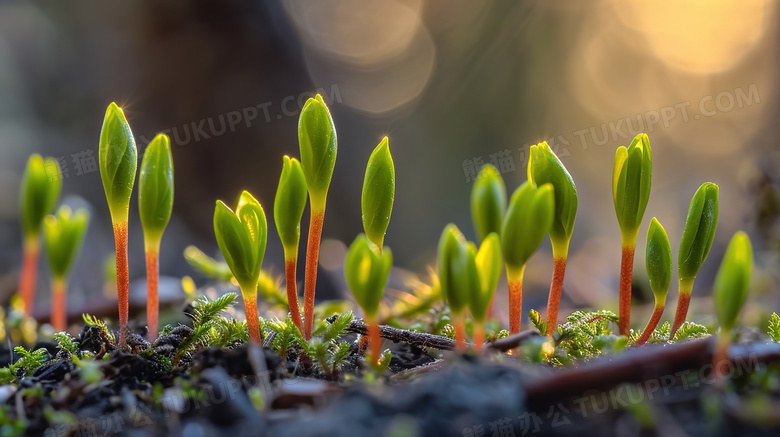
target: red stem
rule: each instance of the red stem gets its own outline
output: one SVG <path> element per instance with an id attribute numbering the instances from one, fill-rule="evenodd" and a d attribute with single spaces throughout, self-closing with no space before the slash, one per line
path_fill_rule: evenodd
<path id="1" fill-rule="evenodd" d="M 23 250 L 23 262 L 20 276 L 19 293 L 24 303 L 24 307 L 25 315 L 29 317 L 32 316 L 34 301 L 36 277 L 39 252 L 37 239 L 25 239 Z"/>
<path id="2" fill-rule="evenodd" d="M 151 342 L 157 338 L 158 328 L 158 314 L 159 310 L 158 289 L 158 276 L 159 272 L 158 255 L 157 251 L 151 250 L 146 250 L 147 294 L 147 306 L 148 340 Z"/>
<path id="3" fill-rule="evenodd" d="M 373 318 L 365 318 L 368 325 L 368 339 L 370 345 L 371 355 L 372 364 L 376 364 L 378 365 L 381 361 L 381 344 L 380 329 L 378 321 L 376 318 L 372 317 Z"/>
<path id="4" fill-rule="evenodd" d="M 547 309 L 547 336 L 552 336 L 557 328 L 557 320 L 559 307 L 562 293 L 562 289 L 566 266 L 567 259 L 564 257 L 556 257 L 554 260 L 554 267 Z"/>
<path id="5" fill-rule="evenodd" d="M 677 331 L 686 319 L 691 297 L 691 294 L 682 292 L 678 297 L 678 303 L 675 316 L 674 322 L 672 328 L 670 332 L 669 341 L 672 341 Z"/>
<path id="6" fill-rule="evenodd" d="M 55 331 L 56 332 L 65 331 L 67 328 L 66 301 L 65 303 L 66 290 L 65 281 L 61 278 L 56 278 L 52 280 L 52 296 L 51 323 Z"/>
<path id="7" fill-rule="evenodd" d="M 509 289 L 510 324 L 510 334 L 516 334 L 520 332 L 522 308 L 522 280 L 510 281 L 508 285 Z"/>
<path id="8" fill-rule="evenodd" d="M 466 339 L 466 334 L 464 318 L 461 316 L 453 317 L 452 321 L 455 333 L 456 350 L 460 352 L 464 352 L 467 350 Z"/>
<path id="9" fill-rule="evenodd" d="M 324 209 L 321 211 L 312 211 L 309 228 L 307 251 L 306 257 L 304 299 L 304 319 L 305 325 L 304 336 L 306 340 L 310 340 L 312 335 L 313 327 L 313 317 L 315 297 L 315 292 L 319 252 L 324 216 Z"/>
<path id="10" fill-rule="evenodd" d="M 664 311 L 665 306 L 655 306 L 654 310 L 648 323 L 645 329 L 637 340 L 634 344 L 635 346 L 639 346 L 644 344 L 650 337 L 652 333 L 657 326 L 661 318 Z"/>
<path id="11" fill-rule="evenodd" d="M 252 298 L 248 298 L 242 293 L 244 302 L 245 312 L 250 338 L 250 340 L 259 345 L 262 345 L 262 338 L 259 325 L 259 318 L 257 308 L 257 301 L 256 297 Z"/>
<path id="12" fill-rule="evenodd" d="M 476 321 L 475 319 L 473 326 L 473 339 L 474 351 L 478 353 L 482 352 L 485 336 L 484 321 Z"/>
<path id="13" fill-rule="evenodd" d="M 296 274 L 297 258 L 285 259 L 286 291 L 287 289 L 288 304 L 292 321 L 303 334 L 303 326 L 301 318 L 297 292 Z"/>
<path id="14" fill-rule="evenodd" d="M 629 329 L 631 305 L 632 272 L 635 247 L 627 246 L 622 246 L 622 252 L 619 301 L 619 334 L 629 336 Z"/>
<path id="15" fill-rule="evenodd" d="M 117 284 L 119 319 L 120 330 L 119 334 L 119 343 L 120 347 L 124 347 L 126 343 L 126 335 L 129 312 L 128 304 L 129 288 L 129 273 L 128 264 L 127 241 L 128 236 L 127 221 L 114 223 L 114 229 L 116 256 Z"/>

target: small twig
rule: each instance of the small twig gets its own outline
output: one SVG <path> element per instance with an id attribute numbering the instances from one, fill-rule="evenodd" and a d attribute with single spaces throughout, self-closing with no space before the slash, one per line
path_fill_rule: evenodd
<path id="1" fill-rule="evenodd" d="M 505 338 L 499 339 L 486 344 L 486 349 L 494 352 L 504 352 L 516 348 L 529 339 L 540 335 L 539 331 L 535 329 L 531 329 L 515 334 L 511 335 Z"/>

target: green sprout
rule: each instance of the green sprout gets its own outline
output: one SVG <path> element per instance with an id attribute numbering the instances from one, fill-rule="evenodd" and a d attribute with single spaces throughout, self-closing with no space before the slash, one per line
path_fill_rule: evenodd
<path id="1" fill-rule="evenodd" d="M 497 233 L 492 232 L 482 242 L 475 256 L 476 269 L 479 279 L 479 287 L 472 290 L 469 302 L 469 307 L 474 322 L 473 332 L 474 348 L 479 353 L 485 339 L 485 325 L 490 305 L 500 277 L 502 265 L 501 250 L 501 244 Z"/>
<path id="2" fill-rule="evenodd" d="M 267 240 L 267 224 L 264 210 L 258 201 L 247 191 L 243 191 L 239 199 L 235 212 L 221 201 L 217 200 L 214 215 L 214 229 L 218 245 L 228 265 L 240 287 L 244 304 L 247 323 L 251 339 L 258 344 L 262 343 L 257 306 L 257 291 Z"/>
<path id="3" fill-rule="evenodd" d="M 465 318 L 466 308 L 472 297 L 480 292 L 480 279 L 477 272 L 476 259 L 476 249 L 473 243 L 467 241 L 456 225 L 450 223 L 445 228 L 440 239 L 438 249 L 438 263 L 440 287 L 450 309 L 452 324 L 454 328 L 457 349 L 465 352 L 466 346 Z"/>
<path id="4" fill-rule="evenodd" d="M 693 196 L 688 212 L 678 255 L 678 268 L 679 292 L 676 312 L 669 339 L 673 339 L 676 332 L 686 319 L 695 277 L 706 259 L 711 248 L 713 241 L 718 219 L 718 199 L 719 189 L 717 185 L 708 182 L 701 185 Z"/>
<path id="5" fill-rule="evenodd" d="M 507 196 L 504 182 L 497 169 L 492 164 L 485 164 L 482 168 L 473 186 L 471 194 L 471 207 L 472 219 L 478 240 L 480 243 L 491 233 L 500 234 L 503 217 L 507 206 Z"/>
<path id="6" fill-rule="evenodd" d="M 337 139 L 335 127 L 330 113 L 321 95 L 317 94 L 315 98 L 308 99 L 303 108 L 300 115 L 298 129 L 298 135 L 301 159 L 301 164 L 306 180 L 309 192 L 310 210 L 310 220 L 305 270 L 304 293 L 304 336 L 307 340 L 311 339 L 313 327 L 313 320 L 316 280 L 320 244 L 322 232 L 327 195 L 334 169 L 337 151 Z"/>
<path id="7" fill-rule="evenodd" d="M 638 346 L 643 344 L 648 340 L 658 324 L 665 308 L 665 304 L 671 281 L 672 271 L 672 260 L 671 247 L 667 233 L 655 216 L 651 221 L 648 231 L 646 250 L 646 267 L 651 289 L 654 295 L 655 301 L 654 310 L 645 329 L 634 344 Z"/>
<path id="8" fill-rule="evenodd" d="M 67 327 L 67 317 L 65 299 L 67 288 L 67 276 L 77 257 L 85 235 L 89 219 L 87 210 L 79 209 L 73 215 L 69 206 L 61 206 L 55 215 L 48 215 L 44 222 L 45 246 L 49 264 L 52 274 L 52 298 L 51 323 L 56 331 L 64 331 Z"/>
<path id="9" fill-rule="evenodd" d="M 621 232 L 622 255 L 621 260 L 619 314 L 619 334 L 627 336 L 629 332 L 633 262 L 637 237 L 650 194 L 652 175 L 652 157 L 648 136 L 643 133 L 635 137 L 628 148 L 621 146 L 616 150 L 612 181 L 613 198 L 615 209 Z"/>
<path id="10" fill-rule="evenodd" d="M 501 237 L 503 257 L 506 267 L 509 290 L 510 322 L 510 333 L 520 333 L 522 307 L 522 284 L 526 263 L 531 256 L 537 249 L 553 225 L 555 206 L 554 187 L 550 184 L 545 184 L 538 188 L 534 183 L 526 182 L 517 189 L 511 197 L 502 227 Z"/>
<path id="11" fill-rule="evenodd" d="M 148 334 L 150 340 L 157 338 L 159 305 L 158 300 L 158 284 L 159 264 L 158 259 L 161 238 L 171 216 L 173 204 L 174 187 L 173 182 L 173 166 L 169 137 L 164 134 L 159 134 L 149 143 L 142 160 L 139 179 L 139 212 L 144 235 L 147 278 L 147 310 Z"/>
<path id="12" fill-rule="evenodd" d="M 33 154 L 29 158 L 23 174 L 20 189 L 20 199 L 21 219 L 23 235 L 23 261 L 19 287 L 19 293 L 24 304 L 24 311 L 27 316 L 31 316 L 33 310 L 38 261 L 40 246 L 40 235 L 42 223 L 46 215 L 52 212 L 58 201 L 62 187 L 61 170 L 56 160 L 52 158 L 45 159 L 38 154 Z"/>
<path id="13" fill-rule="evenodd" d="M 735 325 L 740 312 L 746 301 L 750 282 L 753 260 L 753 253 L 750 241 L 746 233 L 741 230 L 733 236 L 729 244 L 716 277 L 713 289 L 713 296 L 717 318 L 721 328 L 717 349 L 713 357 L 713 370 L 718 371 L 718 364 L 727 358 L 727 351 L 731 341 L 731 332 Z"/>
<path id="14" fill-rule="evenodd" d="M 129 204 L 135 180 L 137 165 L 137 154 L 136 145 L 129 125 L 122 109 L 112 102 L 107 108 L 100 136 L 99 151 L 99 166 L 102 181 L 113 224 L 115 241 L 117 276 L 117 285 L 120 331 L 120 345 L 124 346 L 125 342 L 129 309 L 128 305 L 129 283 L 128 255 L 127 250 Z"/>
<path id="15" fill-rule="evenodd" d="M 347 283 L 357 302 L 363 310 L 365 315 L 365 322 L 368 326 L 371 351 L 369 362 L 373 365 L 378 364 L 382 358 L 381 353 L 381 344 L 378 315 L 380 303 L 392 267 L 393 259 L 391 249 L 384 250 L 381 254 L 371 248 L 369 240 L 364 233 L 357 237 L 348 250 L 345 263 L 345 275 Z"/>
<path id="16" fill-rule="evenodd" d="M 554 265 L 547 310 L 547 336 L 552 336 L 556 329 L 558 312 L 561 297 L 570 241 L 572 236 L 578 204 L 578 197 L 576 187 L 568 171 L 545 141 L 530 148 L 530 156 L 528 166 L 528 180 L 538 186 L 548 183 L 553 186 L 555 199 L 555 211 L 552 228 L 549 233 L 552 246 Z"/>
<path id="17" fill-rule="evenodd" d="M 361 206 L 364 231 L 369 241 L 375 245 L 380 253 L 382 252 L 383 242 L 392 211 L 395 189 L 395 171 L 393 161 L 389 149 L 388 138 L 384 137 L 372 153 L 367 164 L 361 199 Z"/>
<path id="18" fill-rule="evenodd" d="M 300 238 L 300 224 L 303 214 L 308 190 L 304 173 L 300 163 L 297 159 L 284 156 L 283 161 L 283 167 L 274 202 L 274 220 L 284 249 L 286 286 L 289 308 L 292 320 L 298 329 L 303 333 L 303 326 L 298 302 L 296 274 L 299 242 Z"/>

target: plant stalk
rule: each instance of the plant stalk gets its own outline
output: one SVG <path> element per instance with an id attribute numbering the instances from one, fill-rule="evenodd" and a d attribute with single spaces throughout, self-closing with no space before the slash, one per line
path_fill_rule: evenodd
<path id="1" fill-rule="evenodd" d="M 510 334 L 516 334 L 520 332 L 522 313 L 522 284 L 525 268 L 524 264 L 521 268 L 514 271 L 507 271 L 509 293 L 510 323 Z"/>
<path id="2" fill-rule="evenodd" d="M 375 316 L 366 316 L 365 320 L 368 326 L 368 340 L 370 344 L 370 357 L 372 365 L 378 365 L 381 361 L 381 344 L 380 329 L 377 317 Z"/>
<path id="3" fill-rule="evenodd" d="M 259 345 L 263 344 L 259 323 L 259 318 L 257 308 L 257 286 L 256 284 L 252 290 L 242 288 L 242 297 L 244 305 L 245 313 L 250 339 L 253 342 Z"/>
<path id="4" fill-rule="evenodd" d="M 656 328 L 661 318 L 665 308 L 665 305 L 659 305 L 655 304 L 654 310 L 648 323 L 646 327 L 640 336 L 634 344 L 634 346 L 638 346 L 642 345 L 647 342 L 655 328 Z"/>
<path id="5" fill-rule="evenodd" d="M 157 338 L 158 328 L 159 300 L 158 295 L 158 281 L 159 271 L 158 250 L 147 247 L 146 252 L 147 293 L 147 314 L 148 332 L 147 336 L 150 343 Z"/>
<path id="6" fill-rule="evenodd" d="M 310 220 L 305 270 L 304 299 L 304 315 L 305 329 L 303 333 L 306 340 L 310 340 L 312 335 L 313 327 L 313 319 L 315 296 L 319 251 L 325 211 L 324 206 L 321 210 L 317 211 L 312 210 Z"/>
<path id="7" fill-rule="evenodd" d="M 128 232 L 128 222 L 125 220 L 114 223 L 114 230 L 116 259 L 117 281 L 117 287 L 119 318 L 120 331 L 119 334 L 119 343 L 120 347 L 126 346 L 126 335 L 129 312 L 128 302 L 129 290 L 129 275 L 127 246 Z"/>
<path id="8" fill-rule="evenodd" d="M 727 376 L 726 372 L 721 372 L 719 369 L 720 365 L 724 363 L 730 363 L 728 353 L 728 349 L 731 343 L 730 332 L 721 328 L 721 332 L 718 337 L 712 359 L 712 375 L 717 379 L 716 384 L 721 386 Z"/>
<path id="9" fill-rule="evenodd" d="M 452 321 L 455 333 L 456 350 L 460 352 L 465 352 L 467 349 L 466 336 L 465 323 L 463 314 L 452 314 Z"/>
<path id="10" fill-rule="evenodd" d="M 619 334 L 629 336 L 629 330 L 631 306 L 631 296 L 633 263 L 635 250 L 635 245 L 629 245 L 623 244 L 622 249 L 621 269 L 619 299 Z"/>
<path id="11" fill-rule="evenodd" d="M 292 321 L 303 334 L 303 325 L 300 313 L 300 309 L 298 301 L 296 275 L 297 261 L 297 257 L 290 257 L 285 259 L 285 265 L 286 287 L 288 300 L 288 304 Z"/>
<path id="12" fill-rule="evenodd" d="M 547 336 L 552 336 L 557 327 L 557 320 L 562 291 L 563 282 L 566 268 L 567 258 L 565 255 L 560 257 L 554 257 L 554 267 L 547 309 Z"/>
<path id="13" fill-rule="evenodd" d="M 56 277 L 52 281 L 52 295 L 51 318 L 51 323 L 56 333 L 67 329 L 67 322 L 66 303 L 65 299 L 66 293 L 66 286 L 64 278 Z"/>
<path id="14" fill-rule="evenodd" d="M 693 278 L 689 279 L 681 279 L 679 282 L 679 290 L 677 307 L 674 321 L 669 336 L 669 341 L 673 340 L 677 331 L 684 322 L 686 318 L 690 303 L 693 284 Z"/>
<path id="15" fill-rule="evenodd" d="M 474 320 L 473 327 L 473 344 L 475 353 L 479 353 L 482 351 L 485 340 L 485 320 Z"/>
<path id="16" fill-rule="evenodd" d="M 24 303 L 24 307 L 25 315 L 29 317 L 32 316 L 33 309 L 39 252 L 39 239 L 37 235 L 34 236 L 24 237 L 23 250 L 23 262 L 20 276 L 19 293 Z"/>

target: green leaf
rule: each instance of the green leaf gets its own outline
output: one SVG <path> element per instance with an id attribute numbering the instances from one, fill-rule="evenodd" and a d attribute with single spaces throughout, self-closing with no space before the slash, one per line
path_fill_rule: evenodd
<path id="1" fill-rule="evenodd" d="M 528 164 L 528 180 L 537 186 L 541 186 L 548 183 L 553 185 L 555 201 L 555 211 L 552 226 L 549 233 L 553 245 L 553 249 L 558 257 L 566 257 L 568 252 L 568 245 L 572 235 L 578 204 L 578 196 L 576 186 L 568 171 L 545 141 L 530 148 L 530 156 Z"/>
<path id="2" fill-rule="evenodd" d="M 780 342 L 780 317 L 776 312 L 772 314 L 770 319 L 767 332 L 771 339 L 776 342 Z"/>
<path id="3" fill-rule="evenodd" d="M 485 238 L 476 254 L 475 261 L 480 285 L 471 296 L 469 304 L 472 315 L 475 321 L 483 321 L 486 319 L 489 306 L 494 294 L 500 277 L 502 265 L 501 246 L 498 234 L 492 233 Z"/>
<path id="4" fill-rule="evenodd" d="M 654 217 L 651 221 L 648 231 L 646 251 L 646 267 L 651 288 L 655 296 L 656 306 L 665 304 L 668 291 L 670 286 L 672 273 L 672 258 L 670 242 L 667 234 L 665 230 L 658 220 Z"/>
<path id="5" fill-rule="evenodd" d="M 219 262 L 205 254 L 205 253 L 195 246 L 190 246 L 186 247 L 183 254 L 185 259 L 195 270 L 208 277 L 224 281 L 230 281 L 234 276 L 227 263 Z M 112 265 L 115 265 L 112 260 Z"/>
<path id="6" fill-rule="evenodd" d="M 652 156 L 648 137 L 644 133 L 636 136 L 631 143 L 628 148 L 622 146 L 617 149 L 614 163 L 612 184 L 614 205 L 622 236 L 624 246 L 631 246 L 635 245 L 637 234 L 649 199 L 652 176 Z"/>
<path id="7" fill-rule="evenodd" d="M 127 220 L 130 199 L 134 184 L 137 166 L 137 148 L 130 127 L 121 108 L 112 102 L 107 109 L 101 131 L 99 147 L 99 165 L 101 177 L 112 218 L 116 222 L 126 222 Z"/>
<path id="8" fill-rule="evenodd" d="M 366 236 L 381 251 L 385 235 L 389 222 L 393 205 L 395 189 L 395 173 L 393 161 L 389 149 L 388 138 L 384 137 L 380 143 L 373 151 L 368 161 L 363 186 L 361 201 L 361 205 L 363 225 Z"/>
<path id="9" fill-rule="evenodd" d="M 67 275 L 75 260 L 83 242 L 89 220 L 88 211 L 79 208 L 73 215 L 69 206 L 61 206 L 55 215 L 48 215 L 44 222 L 45 246 L 50 267 L 54 277 L 62 279 Z"/>
<path id="10" fill-rule="evenodd" d="M 170 219 L 172 211 L 174 190 L 173 175 L 173 165 L 169 138 L 164 134 L 158 134 L 149 144 L 144 154 L 141 165 L 139 180 L 139 212 L 146 242 L 153 247 L 157 246 Z"/>
<path id="11" fill-rule="evenodd" d="M 694 195 L 690 204 L 678 255 L 678 275 L 681 281 L 694 279 L 707 257 L 713 242 L 718 219 L 718 186 L 708 182 L 701 185 Z"/>
<path id="12" fill-rule="evenodd" d="M 531 322 L 539 331 L 543 336 L 546 335 L 547 329 L 547 325 L 545 320 L 538 311 L 531 309 L 529 312 L 529 319 Z"/>
<path id="13" fill-rule="evenodd" d="M 709 333 L 706 327 L 702 325 L 694 323 L 695 322 L 685 321 L 676 332 L 673 340 L 678 342 L 684 340 L 699 338 L 709 335 Z"/>
<path id="14" fill-rule="evenodd" d="M 713 289 L 713 296 L 717 317 L 723 332 L 728 332 L 733 328 L 740 312 L 747 298 L 753 261 L 753 254 L 750 241 L 746 233 L 740 231 L 733 236 L 729 244 L 718 272 Z"/>
<path id="15" fill-rule="evenodd" d="M 283 161 L 283 167 L 274 202 L 274 221 L 284 249 L 286 258 L 296 258 L 300 235 L 300 225 L 305 206 L 308 191 L 305 176 L 300 163 L 297 159 L 284 156 Z"/>
<path id="16" fill-rule="evenodd" d="M 473 296 L 480 293 L 481 285 L 476 263 L 476 249 L 473 243 L 467 242 L 461 231 L 454 224 L 450 223 L 445 228 L 440 239 L 438 250 L 438 257 L 439 279 L 442 292 L 446 299 L 453 314 L 460 314 L 471 301 Z"/>
<path id="17" fill-rule="evenodd" d="M 537 249 L 552 226 L 554 213 L 554 192 L 552 184 L 548 184 L 538 187 L 531 183 L 526 182 L 517 189 L 512 196 L 503 223 L 501 235 L 504 260 L 509 271 L 522 269 L 529 258 Z"/>
<path id="18" fill-rule="evenodd" d="M 368 239 L 364 234 L 360 234 L 351 245 L 346 256 L 345 267 L 345 275 L 347 283 L 357 302 L 368 317 L 375 317 L 377 313 L 392 266 L 393 258 L 390 249 L 383 250 L 381 255 L 370 247 Z"/>
<path id="19" fill-rule="evenodd" d="M 494 232 L 500 234 L 503 217 L 507 206 L 507 197 L 505 185 L 503 179 L 496 168 L 490 164 L 485 164 L 480 171 L 476 181 L 473 186 L 471 194 L 471 209 L 472 217 L 478 241 L 482 242 L 490 233 Z"/>
<path id="20" fill-rule="evenodd" d="M 263 208 L 255 198 L 245 190 L 241 195 L 235 213 L 221 201 L 217 201 L 214 217 L 214 228 L 218 245 L 231 271 L 243 290 L 256 290 L 257 284 L 259 278 L 267 240 L 267 224 Z"/>
<path id="21" fill-rule="evenodd" d="M 43 158 L 38 154 L 33 154 L 29 158 L 23 174 L 20 189 L 21 219 L 24 236 L 30 238 L 38 236 L 45 216 L 52 212 L 58 201 L 60 195 L 62 183 L 61 170 L 56 160 L 52 158 Z"/>
<path id="22" fill-rule="evenodd" d="M 334 169 L 337 151 L 337 136 L 331 115 L 321 95 L 318 94 L 315 98 L 308 99 L 303 108 L 299 119 L 298 130 L 301 163 L 306 179 L 314 211 L 320 211 L 324 210 L 327 193 Z"/>

